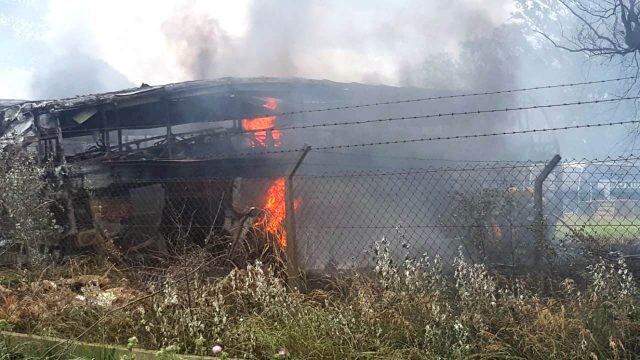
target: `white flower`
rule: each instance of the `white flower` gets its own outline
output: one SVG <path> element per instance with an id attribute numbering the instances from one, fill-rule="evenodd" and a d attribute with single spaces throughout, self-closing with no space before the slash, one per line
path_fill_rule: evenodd
<path id="1" fill-rule="evenodd" d="M 286 349 L 282 348 L 278 351 L 277 356 L 279 358 L 286 358 L 288 355 L 288 351 Z"/>
<path id="2" fill-rule="evenodd" d="M 215 355 L 222 353 L 223 349 L 221 345 L 217 345 L 212 346 L 212 353 Z"/>

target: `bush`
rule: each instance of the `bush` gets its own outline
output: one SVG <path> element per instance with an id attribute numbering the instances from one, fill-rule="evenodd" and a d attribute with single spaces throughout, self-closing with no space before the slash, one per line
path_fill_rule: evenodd
<path id="1" fill-rule="evenodd" d="M 51 208 L 55 204 L 52 192 L 44 179 L 45 169 L 41 166 L 31 157 L 25 154 L 11 154 L 3 151 L 0 155 L 0 240 L 4 241 L 4 248 L 18 247 L 19 251 L 18 261 L 20 263 L 24 255 L 24 261 L 28 264 L 42 259 L 42 250 L 57 242 L 58 238 L 58 228 L 55 223 Z"/>
<path id="2" fill-rule="evenodd" d="M 471 263 L 461 255 L 456 258 L 451 274 L 444 271 L 439 259 L 408 259 L 400 263 L 393 263 L 387 242 L 377 244 L 377 266 L 372 274 L 347 275 L 335 279 L 329 287 L 304 293 L 290 289 L 271 267 L 258 262 L 220 278 L 207 278 L 203 269 L 186 282 L 174 277 L 148 285 L 130 284 L 141 292 L 132 298 L 147 297 L 115 312 L 108 306 L 89 299 L 89 290 L 77 290 L 77 294 L 87 294 L 86 299 L 78 300 L 75 290 L 51 287 L 40 292 L 24 291 L 21 299 L 12 303 L 11 311 L 0 308 L 0 317 L 18 313 L 11 321 L 15 329 L 74 339 L 98 319 L 104 319 L 83 336 L 84 341 L 126 344 L 133 335 L 141 348 L 162 349 L 160 356 L 171 359 L 178 353 L 211 354 L 213 346 L 230 358 L 357 359 L 386 358 L 390 359 L 509 358 L 633 358 L 640 350 L 640 316 L 636 282 L 624 261 L 594 263 L 581 279 L 557 281 L 554 288 L 545 288 L 544 297 L 525 278 L 509 279 L 491 272 L 484 265 Z M 122 289 L 125 279 L 115 278 L 108 281 Z M 103 286 L 91 291 L 105 291 L 109 286 Z M 98 268 L 95 273 L 104 274 L 105 268 Z M 65 296 L 73 300 L 63 305 Z"/>

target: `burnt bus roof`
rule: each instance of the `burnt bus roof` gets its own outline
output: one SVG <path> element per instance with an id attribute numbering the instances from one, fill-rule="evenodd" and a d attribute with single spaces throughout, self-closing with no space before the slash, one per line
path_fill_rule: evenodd
<path id="1" fill-rule="evenodd" d="M 21 104 L 22 103 L 28 102 L 27 100 L 9 99 L 0 99 L 0 110 L 1 110 L 5 108 Z"/>
<path id="2" fill-rule="evenodd" d="M 154 86 L 144 84 L 140 87 L 99 94 L 82 95 L 71 98 L 46 100 L 8 100 L 2 103 L 5 107 L 0 106 L 0 121 L 4 112 L 5 123 L 15 120 L 15 113 L 22 112 L 24 120 L 40 114 L 57 114 L 64 137 L 81 136 L 102 128 L 143 128 L 199 122 L 213 122 L 234 119 L 241 119 L 270 114 L 262 105 L 264 97 L 274 97 L 283 101 L 277 112 L 345 105 L 393 98 L 397 99 L 434 94 L 434 91 L 407 87 L 397 87 L 381 85 L 367 85 L 356 83 L 342 83 L 325 80 L 313 80 L 297 78 L 233 78 L 229 77 L 212 80 L 201 80 Z"/>
<path id="3" fill-rule="evenodd" d="M 82 136 L 101 129 L 134 128 L 145 128 L 203 122 L 215 122 L 227 120 L 249 118 L 272 113 L 295 110 L 309 102 L 308 106 L 327 106 L 344 104 L 353 100 L 352 89 L 358 97 L 369 92 L 375 93 L 384 88 L 387 94 L 406 88 L 339 83 L 326 80 L 267 78 L 223 78 L 214 80 L 202 80 L 156 86 L 142 85 L 141 87 L 106 93 L 79 96 L 65 99 L 19 102 L 11 105 L 25 106 L 28 111 L 39 114 L 57 114 L 64 137 Z M 284 106 L 275 111 L 262 107 L 265 96 L 281 99 Z"/>

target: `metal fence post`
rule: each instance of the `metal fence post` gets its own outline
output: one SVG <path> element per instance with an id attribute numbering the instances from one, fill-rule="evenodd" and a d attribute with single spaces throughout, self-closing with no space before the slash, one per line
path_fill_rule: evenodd
<path id="1" fill-rule="evenodd" d="M 535 265 L 539 265 L 544 247 L 546 246 L 546 239 L 544 218 L 543 205 L 543 184 L 549 175 L 561 160 L 561 156 L 556 154 L 545 166 L 541 173 L 536 177 L 534 185 L 534 202 L 535 218 L 534 223 L 536 227 L 536 234 Z"/>
<path id="2" fill-rule="evenodd" d="M 299 269 L 297 259 L 297 243 L 295 217 L 295 199 L 293 179 L 297 171 L 311 148 L 309 145 L 304 147 L 300 156 L 294 165 L 290 170 L 286 179 L 285 189 L 286 201 L 285 209 L 286 213 L 286 222 L 285 227 L 287 239 L 287 245 L 285 251 L 287 259 L 287 271 L 288 281 L 291 286 L 295 286 L 299 285 Z"/>

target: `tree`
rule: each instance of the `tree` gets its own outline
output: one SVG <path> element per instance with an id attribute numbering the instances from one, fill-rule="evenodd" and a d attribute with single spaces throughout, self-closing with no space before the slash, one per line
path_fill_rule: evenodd
<path id="1" fill-rule="evenodd" d="M 605 57 L 611 60 L 618 58 L 623 62 L 632 61 L 636 68 L 640 68 L 637 55 L 640 51 L 640 3 L 636 0 L 519 0 L 520 14 L 522 19 L 528 20 L 534 25 L 532 29 L 557 47 L 573 53 L 583 53 L 591 57 Z M 575 30 L 566 32 L 566 22 L 571 17 L 575 22 Z M 552 29 L 551 23 L 555 24 L 556 29 Z M 547 19 L 556 20 L 551 22 Z"/>

